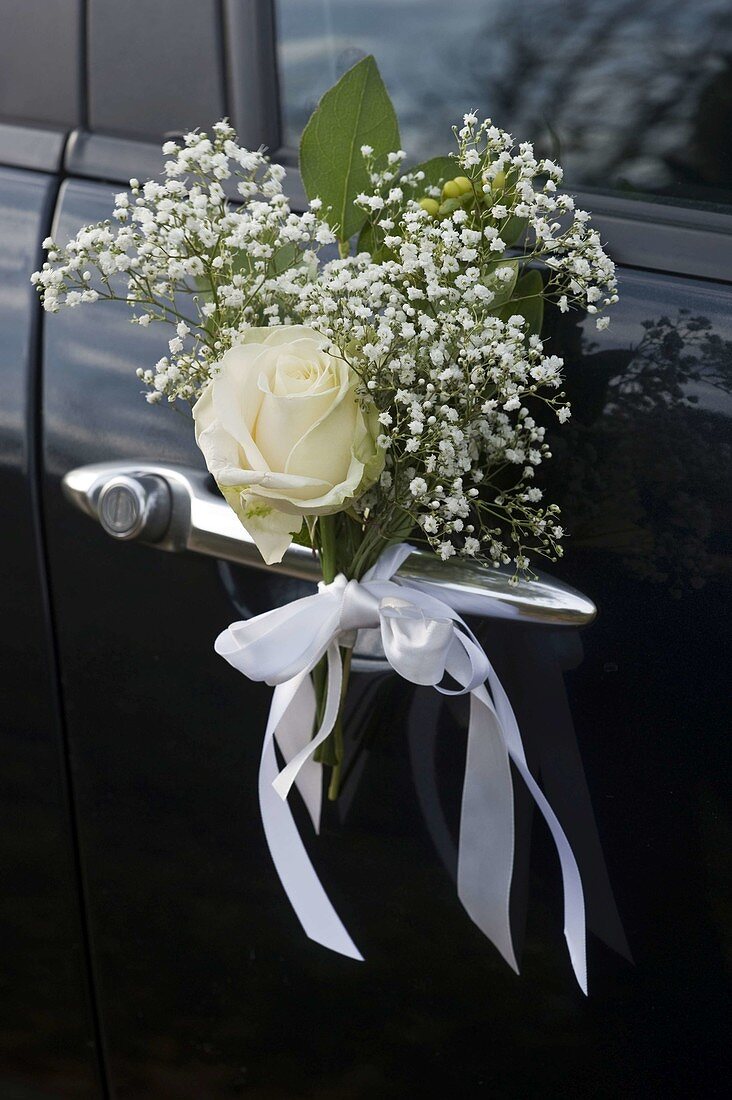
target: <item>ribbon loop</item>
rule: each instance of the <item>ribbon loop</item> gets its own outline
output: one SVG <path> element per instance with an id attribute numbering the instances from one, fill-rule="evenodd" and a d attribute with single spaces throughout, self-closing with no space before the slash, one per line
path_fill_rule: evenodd
<path id="1" fill-rule="evenodd" d="M 585 926 L 584 897 L 577 863 L 559 822 L 528 767 L 512 705 L 477 639 L 440 590 L 426 582 L 415 588 L 392 578 L 413 548 L 405 543 L 388 548 L 360 582 L 339 575 L 329 584 L 320 583 L 317 593 L 228 628 L 216 639 L 215 650 L 247 677 L 276 685 L 265 737 L 260 774 L 260 806 L 268 845 L 284 888 L 307 934 L 323 945 L 354 958 L 361 957 L 323 891 L 299 837 L 286 800 L 294 782 L 298 784 L 316 828 L 320 815 L 320 786 L 312 781 L 313 754 L 331 733 L 338 716 L 342 682 L 340 646 L 352 644 L 358 629 L 380 628 L 386 659 L 396 672 L 414 684 L 434 686 L 443 694 L 470 694 L 470 715 L 458 858 L 458 896 L 471 918 L 517 971 L 509 918 L 509 904 L 514 855 L 513 791 L 509 760 L 513 762 L 548 824 L 559 855 L 564 887 L 565 935 L 578 984 L 586 993 Z M 328 662 L 327 693 L 321 726 L 313 737 L 313 693 L 304 694 L 303 685 L 311 670 L 326 653 Z M 273 741 L 286 722 L 279 748 L 290 757 L 277 775 Z M 457 689 L 441 686 L 446 673 L 457 683 Z"/>
<path id="2" fill-rule="evenodd" d="M 454 625 L 449 619 L 428 618 L 422 609 L 416 607 L 407 600 L 395 597 L 387 597 L 380 602 L 381 635 L 386 657 L 393 669 L 404 678 L 418 685 L 436 686 L 444 677 L 448 653 L 454 642 Z"/>

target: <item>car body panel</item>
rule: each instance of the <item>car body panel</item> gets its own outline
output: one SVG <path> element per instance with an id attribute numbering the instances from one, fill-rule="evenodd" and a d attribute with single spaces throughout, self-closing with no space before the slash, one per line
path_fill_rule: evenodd
<path id="1" fill-rule="evenodd" d="M 597 334 L 589 322 L 556 324 L 551 339 L 567 356 L 575 408 L 574 425 L 556 436 L 546 489 L 563 503 L 572 535 L 559 575 L 587 593 L 601 609 L 596 623 L 582 632 L 490 623 L 481 633 L 516 707 L 534 765 L 571 814 L 578 741 L 619 911 L 635 964 L 630 964 L 610 893 L 594 894 L 592 926 L 616 951 L 590 938 L 590 999 L 578 993 L 564 950 L 555 858 L 542 828 L 535 828 L 529 875 L 530 812 L 520 803 L 521 858 L 513 904 L 524 947 L 521 979 L 514 976 L 463 913 L 455 894 L 455 830 L 464 752 L 465 715 L 461 707 L 394 681 L 356 678 L 354 724 L 369 710 L 374 715 L 373 741 L 344 806 L 327 812 L 322 837 L 306 841 L 320 875 L 367 961 L 363 965 L 328 953 L 305 938 L 279 886 L 265 847 L 256 800 L 256 770 L 270 691 L 237 675 L 213 654 L 212 641 L 227 622 L 299 594 L 298 583 L 202 558 L 113 541 L 62 497 L 59 479 L 72 466 L 115 459 L 156 459 L 203 467 L 186 415 L 145 404 L 133 372 L 163 354 L 165 333 L 131 328 L 123 308 L 113 306 L 59 315 L 46 323 L 44 367 L 45 491 L 50 571 L 87 891 L 111 1081 L 119 1096 L 283 1095 L 398 1096 L 431 1089 L 460 1095 L 563 1096 L 716 1095 L 715 1055 L 724 1000 L 723 862 L 725 737 L 722 657 L 729 583 L 729 445 L 732 290 L 720 284 L 621 269 L 620 299 L 610 331 Z M 57 220 L 58 236 L 103 215 L 112 194 L 102 185 L 70 181 L 63 186 Z M 548 722 L 562 753 L 549 759 L 542 731 Z"/>
<path id="2" fill-rule="evenodd" d="M 47 232 L 56 194 L 53 177 L 0 168 L 0 507 L 2 515 L 0 610 L 3 634 L 0 649 L 0 808 L 2 812 L 0 875 L 3 885 L 0 906 L 0 1093 L 4 1096 L 48 1095 L 89 1096 L 96 1093 L 95 1016 L 90 998 L 87 948 L 80 908 L 79 888 L 66 767 L 66 750 L 55 665 L 41 534 L 37 456 L 38 344 L 40 309 L 27 275 L 40 259 L 40 241 Z"/>

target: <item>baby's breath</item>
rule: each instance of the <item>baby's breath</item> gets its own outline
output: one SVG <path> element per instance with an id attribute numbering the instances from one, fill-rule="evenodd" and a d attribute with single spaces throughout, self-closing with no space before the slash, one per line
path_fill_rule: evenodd
<path id="1" fill-rule="evenodd" d="M 224 120 L 214 126 L 211 136 L 197 131 L 187 134 L 181 146 L 169 141 L 162 147 L 166 160 L 163 182 L 130 180 L 130 190 L 116 195 L 112 220 L 83 228 L 64 249 L 48 239 L 49 259 L 33 277 L 47 312 L 102 299 L 126 301 L 133 308 L 133 320 L 142 326 L 161 321 L 183 326 L 169 343 L 169 353 L 151 368 L 138 370 L 138 376 L 148 388 L 148 401 L 195 400 L 224 351 L 240 338 L 249 326 L 289 321 L 298 283 L 311 277 L 317 247 L 332 242 L 332 231 L 312 212 L 292 214 L 282 188 L 285 171 L 262 154 L 238 146 L 233 128 Z M 234 178 L 241 204 L 231 203 L 224 194 L 223 183 Z M 279 278 L 287 270 L 287 287 Z"/>
<path id="2" fill-rule="evenodd" d="M 564 422 L 570 417 L 561 358 L 547 354 L 535 323 L 535 299 L 552 299 L 563 313 L 574 307 L 595 315 L 617 301 L 614 269 L 585 213 L 558 189 L 563 173 L 551 160 L 537 160 L 529 143 L 515 146 L 509 134 L 468 112 L 456 135 L 455 179 L 433 186 L 423 170 L 402 171 L 402 149 L 377 161 L 370 146 L 361 147 L 371 187 L 354 200 L 368 219 L 360 251 L 331 261 L 320 253 L 335 240 L 318 197 L 304 213 L 292 213 L 282 188 L 285 171 L 262 154 L 242 148 L 227 121 L 164 146 L 165 178 L 159 182 L 130 181 L 130 190 L 116 196 L 112 220 L 82 229 L 64 249 L 48 239 L 48 260 L 34 277 L 47 311 L 103 299 L 127 301 L 141 327 L 164 320 L 175 327 L 166 357 L 138 373 L 152 401 L 196 400 L 226 350 L 241 341 L 250 326 L 300 323 L 313 327 L 358 376 L 361 401 L 373 417 L 385 462 L 380 479 L 354 502 L 350 513 L 362 524 L 361 559 L 372 560 L 387 541 L 417 530 L 444 560 L 458 554 L 527 572 L 532 553 L 557 558 L 563 533 L 555 504 L 545 503 L 534 481 L 536 468 L 549 456 L 541 410 Z M 230 202 L 223 189 L 233 177 L 240 202 Z M 541 284 L 526 275 L 536 269 L 544 273 Z"/>

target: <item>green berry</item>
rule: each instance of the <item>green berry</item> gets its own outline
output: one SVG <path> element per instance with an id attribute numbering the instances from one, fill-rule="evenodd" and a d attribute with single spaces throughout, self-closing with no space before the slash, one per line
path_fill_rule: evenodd
<path id="1" fill-rule="evenodd" d="M 452 181 L 459 189 L 460 194 L 473 194 L 473 186 L 471 180 L 466 177 L 462 176 L 461 177 L 457 177 Z"/>
<path id="2" fill-rule="evenodd" d="M 435 217 L 439 214 L 440 204 L 434 198 L 428 197 L 423 197 L 419 202 L 420 207 L 428 213 L 431 217 Z"/>
<path id="3" fill-rule="evenodd" d="M 447 180 L 443 186 L 442 193 L 443 199 L 447 200 L 452 199 L 456 199 L 461 195 L 462 191 L 456 180 Z"/>

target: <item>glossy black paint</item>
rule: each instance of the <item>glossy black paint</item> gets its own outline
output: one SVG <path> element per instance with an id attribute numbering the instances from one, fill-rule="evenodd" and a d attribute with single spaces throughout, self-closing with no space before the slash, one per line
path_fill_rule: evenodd
<path id="1" fill-rule="evenodd" d="M 283 595 L 276 578 L 113 541 L 61 498 L 59 479 L 73 465 L 116 458 L 154 457 L 201 465 L 187 418 L 148 406 L 137 392 L 133 369 L 160 355 L 165 335 L 130 329 L 124 313 L 102 306 L 47 321 L 44 360 L 45 492 L 50 571 L 103 1029 L 112 1088 L 118 1097 L 497 1095 L 511 1097 L 721 1096 L 728 905 L 725 883 L 727 744 L 722 658 L 729 587 L 729 447 L 732 290 L 720 285 L 622 270 L 620 304 L 607 334 L 585 326 L 558 327 L 554 339 L 571 362 L 576 423 L 557 439 L 548 488 L 563 500 L 572 537 L 559 573 L 596 599 L 601 615 L 583 634 L 493 625 L 484 634 L 539 762 L 544 724 L 575 726 L 616 897 L 636 965 L 591 940 L 589 1000 L 576 990 L 563 948 L 557 866 L 543 828 L 535 828 L 522 978 L 515 978 L 462 912 L 454 892 L 454 836 L 464 744 L 464 712 L 390 681 L 355 684 L 357 716 L 373 713 L 368 752 L 344 809 L 329 811 L 321 839 L 309 845 L 319 872 L 367 961 L 363 965 L 330 955 L 304 938 L 271 868 L 258 819 L 255 776 L 269 689 L 248 683 L 212 654 L 213 638 L 245 605 L 259 611 Z M 110 197 L 105 187 L 71 182 L 63 190 L 59 234 L 103 215 Z M 711 339 L 687 328 L 696 317 L 707 318 Z M 541 676 L 541 693 L 526 684 L 526 667 Z M 521 880 L 514 907 L 525 911 Z M 561 785 L 561 767 L 544 781 Z"/>
<path id="2" fill-rule="evenodd" d="M 56 191 L 54 179 L 44 175 L 0 169 L 0 505 L 2 517 L 0 607 L 3 640 L 0 646 L 0 881 L 0 1097 L 92 1096 L 97 1094 L 93 1015 L 88 1000 L 87 971 L 64 761 L 65 752 L 55 679 L 40 535 L 35 455 L 39 308 L 27 278 L 40 258 L 40 241 L 47 232 Z"/>

